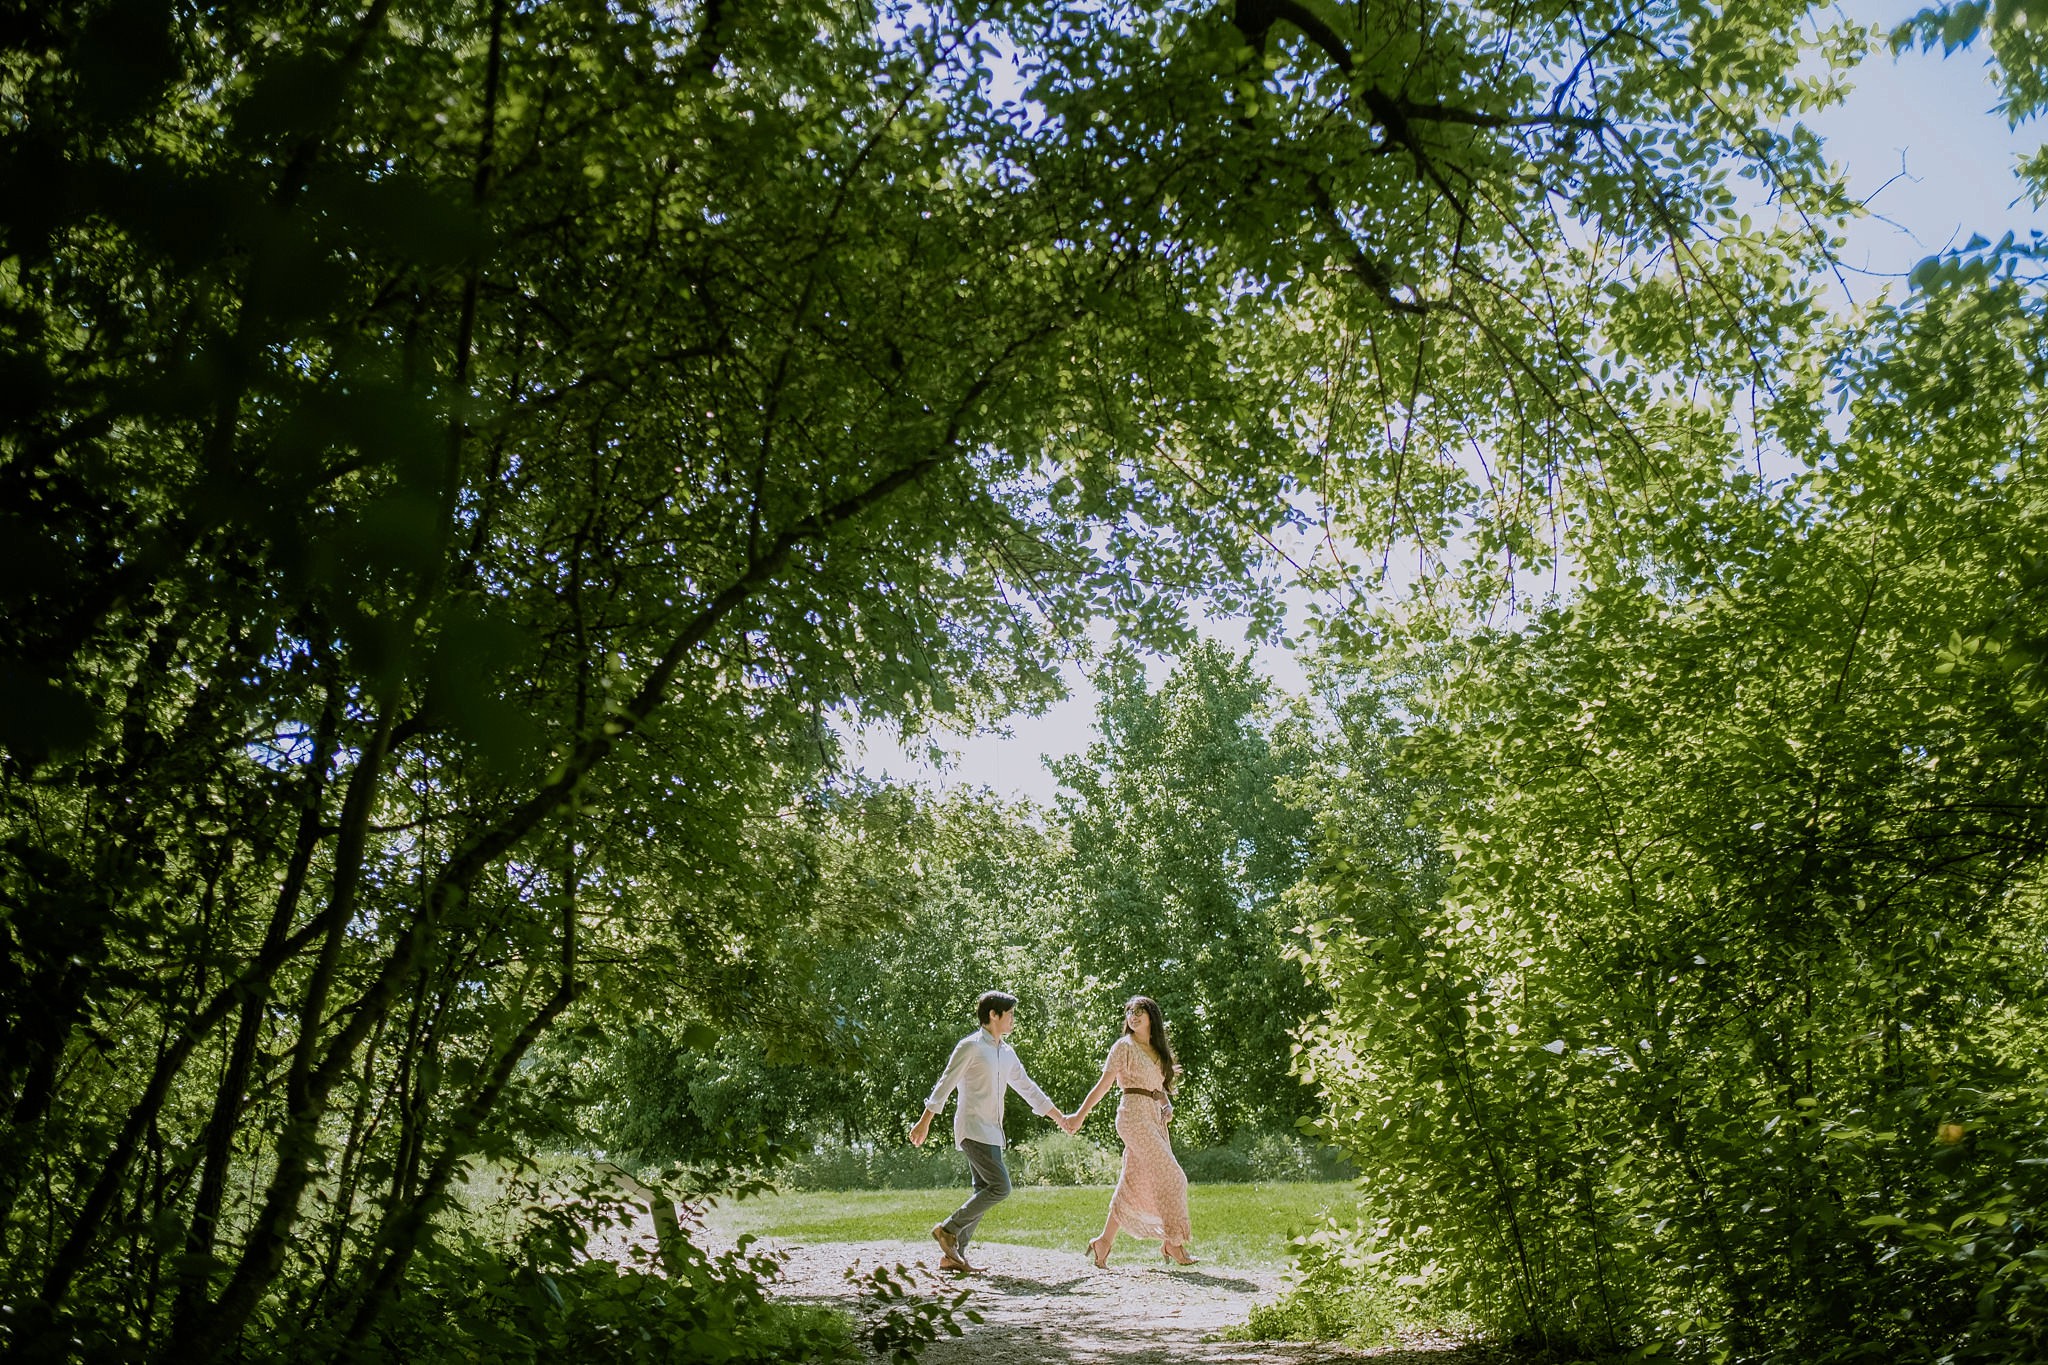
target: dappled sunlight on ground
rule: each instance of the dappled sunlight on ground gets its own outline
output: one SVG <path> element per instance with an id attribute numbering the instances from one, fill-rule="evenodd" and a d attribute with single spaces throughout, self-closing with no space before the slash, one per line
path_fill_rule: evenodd
<path id="1" fill-rule="evenodd" d="M 936 1273 L 937 1247 L 927 1239 L 836 1241 L 775 1237 L 753 1244 L 783 1262 L 777 1295 L 855 1308 L 860 1293 L 849 1270 L 864 1275 L 879 1266 L 909 1266 L 914 1287 L 933 1296 L 971 1290 L 970 1307 L 984 1316 L 958 1339 L 942 1339 L 923 1355 L 925 1365 L 1217 1365 L 1304 1365 L 1371 1360 L 1377 1365 L 1478 1365 L 1484 1354 L 1448 1338 L 1420 1335 L 1366 1351 L 1329 1343 L 1228 1342 L 1215 1338 L 1246 1320 L 1254 1305 L 1278 1297 L 1286 1275 L 1279 1265 L 1206 1262 L 1186 1267 L 1169 1266 L 1159 1258 L 1158 1243 L 1121 1239 L 1106 1270 L 1095 1269 L 1083 1249 L 1048 1249 L 983 1238 L 971 1252 L 986 1273 L 964 1277 Z M 592 1241 L 591 1253 L 611 1259 L 652 1258 L 653 1232 L 644 1213 L 632 1226 L 610 1229 Z M 739 1223 L 728 1214 L 694 1226 L 690 1235 L 712 1252 L 732 1249 Z"/>
<path id="2" fill-rule="evenodd" d="M 968 1277 L 938 1276 L 930 1271 L 937 1249 L 928 1243 L 900 1241 L 804 1245 L 770 1242 L 763 1245 L 787 1256 L 782 1292 L 801 1298 L 852 1302 L 856 1294 L 845 1274 L 849 1268 L 924 1263 L 917 1282 L 935 1289 L 963 1285 L 974 1292 L 970 1305 L 985 1317 L 961 1338 L 941 1340 L 922 1358 L 931 1365 L 1076 1365 L 1115 1362 L 1125 1365 L 1213 1362 L 1217 1365 L 1295 1365 L 1372 1359 L 1387 1365 L 1451 1365 L 1466 1358 L 1452 1341 L 1419 1340 L 1368 1352 L 1327 1344 L 1225 1342 L 1212 1339 L 1224 1329 L 1244 1321 L 1254 1303 L 1277 1296 L 1283 1280 L 1280 1271 L 1237 1267 L 1168 1267 L 1158 1259 L 1155 1245 L 1124 1241 L 1106 1271 L 1093 1268 L 1082 1250 L 1058 1251 L 981 1241 L 973 1253 L 988 1273 Z"/>

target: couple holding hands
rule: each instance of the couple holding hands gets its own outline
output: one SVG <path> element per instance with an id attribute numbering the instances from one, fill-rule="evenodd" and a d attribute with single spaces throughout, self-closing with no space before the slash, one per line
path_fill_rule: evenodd
<path id="1" fill-rule="evenodd" d="M 978 1272 L 966 1252 L 982 1217 L 1012 1191 L 1004 1156 L 1003 1110 L 1006 1090 L 1014 1089 L 1038 1112 L 1072 1135 L 1113 1085 L 1122 1088 L 1115 1124 L 1124 1145 L 1123 1162 L 1102 1233 L 1087 1244 L 1095 1265 L 1104 1268 L 1119 1230 L 1162 1242 L 1162 1256 L 1181 1265 L 1192 1264 L 1186 1177 L 1173 1156 L 1167 1130 L 1178 1071 L 1158 1005 L 1146 996 L 1135 996 L 1126 1004 L 1123 1032 L 1108 1052 L 1100 1078 L 1073 1114 L 1062 1113 L 1031 1079 L 1006 1039 L 1014 1026 L 1017 998 L 1001 991 L 989 991 L 975 1002 L 980 1028 L 957 1043 L 908 1138 L 922 1146 L 933 1120 L 956 1089 L 960 1092 L 954 1120 L 955 1143 L 968 1159 L 974 1193 L 931 1233 L 942 1249 L 941 1270 Z"/>

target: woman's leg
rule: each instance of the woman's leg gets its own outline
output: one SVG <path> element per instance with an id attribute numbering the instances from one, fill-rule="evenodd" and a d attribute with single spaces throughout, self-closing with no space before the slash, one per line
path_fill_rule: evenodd
<path id="1" fill-rule="evenodd" d="M 1102 1233 L 1087 1244 L 1092 1258 L 1099 1267 L 1105 1266 L 1119 1229 L 1119 1224 L 1114 1212 L 1114 1204 L 1107 1215 Z"/>

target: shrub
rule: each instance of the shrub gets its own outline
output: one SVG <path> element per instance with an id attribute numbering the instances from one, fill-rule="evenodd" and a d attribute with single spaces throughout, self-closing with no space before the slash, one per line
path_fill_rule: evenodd
<path id="1" fill-rule="evenodd" d="M 637 1244 L 620 1251 L 618 1261 L 589 1255 L 593 1235 L 631 1219 L 639 1210 L 610 1180 L 577 1162 L 520 1170 L 486 1169 L 462 1184 L 464 1197 L 442 1220 L 441 1234 L 417 1256 L 407 1292 L 381 1325 L 363 1359 L 425 1365 L 449 1362 L 532 1365 L 563 1360 L 585 1365 L 669 1365 L 677 1361 L 715 1360 L 734 1365 L 832 1365 L 863 1360 L 855 1321 L 833 1309 L 770 1300 L 766 1288 L 779 1272 L 779 1259 L 753 1251 L 747 1237 L 733 1250 L 713 1255 L 678 1234 L 657 1253 Z M 916 1308 L 944 1328 L 954 1309 L 937 1303 Z"/>
<path id="2" fill-rule="evenodd" d="M 1180 1154 L 1180 1162 L 1192 1183 L 1214 1183 L 1325 1181 L 1352 1178 L 1357 1172 L 1335 1149 L 1309 1143 L 1290 1133 L 1248 1131 L 1237 1132 L 1227 1145 L 1190 1150 Z"/>
<path id="3" fill-rule="evenodd" d="M 1113 1184 L 1119 1175 L 1120 1157 L 1117 1151 L 1104 1148 L 1084 1138 L 1056 1131 L 1016 1145 L 1010 1150 L 1008 1162 L 1013 1182 L 1021 1186 L 1061 1186 Z"/>
<path id="4" fill-rule="evenodd" d="M 1228 1340 L 1341 1341 L 1367 1350 L 1391 1341 L 1402 1316 L 1400 1301 L 1388 1288 L 1356 1273 L 1327 1242 L 1314 1236 L 1296 1240 L 1297 1274 L 1288 1288 L 1276 1302 L 1254 1306 L 1246 1322 L 1221 1334 Z"/>
<path id="5" fill-rule="evenodd" d="M 432 1257 L 384 1332 L 372 1358 L 413 1363 L 489 1361 L 494 1365 L 534 1365 L 568 1359 L 583 1365 L 665 1365 L 682 1360 L 718 1359 L 737 1365 L 772 1365 L 776 1362 L 847 1362 L 861 1360 L 850 1319 L 826 1308 L 769 1301 L 761 1293 L 775 1263 L 738 1251 L 714 1258 L 697 1253 L 685 1278 L 675 1279 L 644 1269 L 595 1260 L 546 1271 L 473 1246 Z"/>
<path id="6" fill-rule="evenodd" d="M 783 1189 L 800 1192 L 869 1189 L 921 1189 L 946 1187 L 968 1182 L 966 1160 L 950 1143 L 933 1140 L 923 1148 L 869 1143 L 822 1144 L 781 1164 L 773 1173 L 774 1181 Z"/>
<path id="7" fill-rule="evenodd" d="M 936 1139 L 921 1149 L 891 1144 L 821 1144 L 775 1168 L 772 1179 L 782 1188 L 794 1192 L 944 1188 L 968 1183 L 965 1157 Z M 1333 1148 L 1314 1145 L 1290 1133 L 1242 1131 L 1226 1146 L 1190 1149 L 1177 1155 L 1192 1183 L 1327 1181 L 1354 1178 L 1357 1171 Z M 1014 1184 L 1021 1186 L 1107 1185 L 1116 1182 L 1121 1162 L 1120 1146 L 1111 1138 L 1102 1142 L 1052 1131 L 1011 1145 L 1006 1157 Z"/>

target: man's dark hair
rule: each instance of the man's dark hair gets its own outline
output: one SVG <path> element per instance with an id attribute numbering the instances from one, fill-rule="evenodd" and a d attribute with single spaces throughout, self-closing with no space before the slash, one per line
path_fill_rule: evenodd
<path id="1" fill-rule="evenodd" d="M 976 1011 L 978 1022 L 985 1027 L 993 1014 L 1012 1012 L 1018 1003 L 1017 997 L 1001 991 L 989 991 L 982 994 L 976 1002 Z"/>

